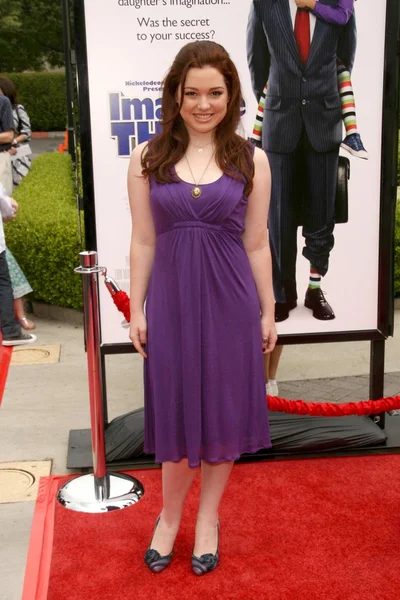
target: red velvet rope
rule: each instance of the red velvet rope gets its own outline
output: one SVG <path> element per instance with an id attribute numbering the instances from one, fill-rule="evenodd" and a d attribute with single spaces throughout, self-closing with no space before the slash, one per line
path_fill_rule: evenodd
<path id="1" fill-rule="evenodd" d="M 291 414 L 332 417 L 355 415 L 360 416 L 378 414 L 396 409 L 400 409 L 400 396 L 389 397 L 374 401 L 374 400 L 344 403 L 322 403 L 306 402 L 302 400 L 287 400 L 282 398 L 267 396 L 267 402 L 269 410 L 283 412 Z"/>
<path id="2" fill-rule="evenodd" d="M 114 302 L 119 311 L 122 312 L 127 322 L 130 323 L 130 301 L 128 295 L 124 291 L 120 290 L 113 295 L 112 296 Z"/>

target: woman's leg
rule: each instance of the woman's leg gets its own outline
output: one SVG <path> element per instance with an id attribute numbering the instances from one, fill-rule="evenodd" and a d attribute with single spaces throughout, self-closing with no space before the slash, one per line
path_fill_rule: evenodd
<path id="1" fill-rule="evenodd" d="M 14 300 L 14 312 L 21 326 L 26 330 L 31 330 L 36 328 L 35 324 L 25 316 L 24 296 L 32 291 L 32 289 L 24 274 L 10 250 L 6 248 L 5 253 L 13 290 Z"/>
<path id="2" fill-rule="evenodd" d="M 26 317 L 24 305 L 24 301 L 23 297 L 14 299 L 14 308 L 15 314 L 22 328 L 26 330 L 31 330 L 36 328 L 35 323 Z"/>
<path id="3" fill-rule="evenodd" d="M 264 356 L 264 367 L 265 379 L 265 383 L 268 384 L 269 376 L 269 371 L 270 357 L 273 353 L 275 349 L 274 349 L 272 353 L 266 354 Z"/>
<path id="4" fill-rule="evenodd" d="M 160 516 L 160 520 L 151 543 L 151 548 L 157 550 L 161 556 L 166 556 L 172 551 L 176 536 L 178 532 L 185 498 L 190 488 L 198 470 L 189 467 L 187 458 L 178 463 L 170 462 L 163 463 L 162 468 L 162 480 L 163 508 Z"/>
<path id="5" fill-rule="evenodd" d="M 208 553 L 215 554 L 217 550 L 218 541 L 217 528 L 219 506 L 233 467 L 234 462 L 227 462 L 214 464 L 202 462 L 202 473 L 200 503 L 197 517 L 194 549 L 193 554 L 198 557 Z"/>
<path id="6" fill-rule="evenodd" d="M 276 345 L 273 351 L 269 354 L 264 356 L 264 365 L 266 385 L 266 391 L 267 395 L 272 396 L 279 396 L 279 390 L 278 385 L 276 379 L 277 371 L 283 349 L 283 345 Z"/>
<path id="7" fill-rule="evenodd" d="M 274 349 L 270 355 L 268 373 L 268 380 L 275 381 L 280 360 L 283 349 L 283 345 L 276 345 Z"/>
<path id="8" fill-rule="evenodd" d="M 24 307 L 23 302 L 23 298 L 15 298 L 14 301 L 14 308 L 16 316 L 19 319 L 23 318 L 25 315 Z"/>

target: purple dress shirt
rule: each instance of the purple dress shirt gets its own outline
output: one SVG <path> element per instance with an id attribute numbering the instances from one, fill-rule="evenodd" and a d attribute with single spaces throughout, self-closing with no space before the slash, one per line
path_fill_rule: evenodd
<path id="1" fill-rule="evenodd" d="M 322 2 L 317 1 L 314 9 L 312 12 L 316 17 L 335 25 L 343 25 L 347 24 L 354 10 L 354 0 L 337 0 L 337 4 L 335 7 L 323 4 Z"/>

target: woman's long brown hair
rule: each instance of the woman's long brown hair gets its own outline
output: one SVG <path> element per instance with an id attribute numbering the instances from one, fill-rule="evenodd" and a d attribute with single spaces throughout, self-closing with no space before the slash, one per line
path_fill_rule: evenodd
<path id="1" fill-rule="evenodd" d="M 180 50 L 163 82 L 162 109 L 162 131 L 150 140 L 142 155 L 143 176 L 152 176 L 157 182 L 164 183 L 177 181 L 173 168 L 185 154 L 189 143 L 189 135 L 180 113 L 184 96 L 181 92 L 180 103 L 176 100 L 179 88 L 183 90 L 189 69 L 210 66 L 218 70 L 224 78 L 228 91 L 228 102 L 226 115 L 214 131 L 215 155 L 216 163 L 221 170 L 235 179 L 245 183 L 245 192 L 246 196 L 252 191 L 254 174 L 253 151 L 251 143 L 235 133 L 240 121 L 241 100 L 242 98 L 240 82 L 237 70 L 225 49 L 219 44 L 209 41 L 200 41 L 187 44 Z"/>

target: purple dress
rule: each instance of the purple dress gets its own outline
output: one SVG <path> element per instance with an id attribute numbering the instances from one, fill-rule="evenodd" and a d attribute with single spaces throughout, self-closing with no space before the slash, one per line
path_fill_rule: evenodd
<path id="1" fill-rule="evenodd" d="M 192 184 L 182 181 L 165 184 L 150 180 L 150 202 L 157 237 L 155 255 L 146 304 L 146 312 L 148 325 L 147 358 L 144 362 L 145 410 L 145 452 L 155 454 L 156 462 L 175 461 L 187 458 L 190 466 L 197 467 L 202 459 L 210 463 L 237 459 L 243 453 L 252 453 L 271 446 L 266 402 L 259 301 L 250 265 L 241 237 L 247 205 L 243 184 L 224 174 L 216 182 L 201 185 L 203 192 L 200 198 L 194 199 L 191 194 Z"/>

